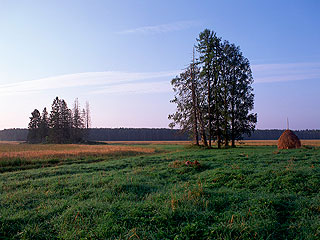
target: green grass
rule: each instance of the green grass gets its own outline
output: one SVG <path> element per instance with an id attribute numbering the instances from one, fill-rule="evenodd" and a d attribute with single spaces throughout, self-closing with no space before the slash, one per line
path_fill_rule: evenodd
<path id="1" fill-rule="evenodd" d="M 206 150 L 176 145 L 151 145 L 159 149 L 156 154 L 116 157 L 109 157 L 99 162 L 85 161 L 27 170 L 0 173 L 0 239 L 320 239 L 320 149 L 315 147 L 280 151 L 271 146 L 246 146 L 235 149 L 219 149 Z M 188 167 L 183 163 L 188 161 L 200 161 L 200 167 Z"/>

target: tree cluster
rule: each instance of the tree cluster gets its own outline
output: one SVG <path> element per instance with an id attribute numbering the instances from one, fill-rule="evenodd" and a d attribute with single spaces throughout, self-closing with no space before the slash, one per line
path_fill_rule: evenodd
<path id="1" fill-rule="evenodd" d="M 228 146 L 231 140 L 231 145 L 235 148 L 235 141 L 242 138 L 243 134 L 250 134 L 255 129 L 255 125 L 257 121 L 257 115 L 252 112 L 254 104 L 254 97 L 252 85 L 253 79 L 249 61 L 242 54 L 239 47 L 221 39 L 212 31 L 207 29 L 200 33 L 195 47 L 198 58 L 193 57 L 192 63 L 178 76 L 171 81 L 175 94 L 174 99 L 170 101 L 176 104 L 176 112 L 168 116 L 172 121 L 170 127 L 178 126 L 184 131 L 191 131 L 195 144 L 199 145 L 199 137 L 205 146 L 211 147 L 212 141 L 216 141 L 219 149 L 223 145 Z"/>
<path id="2" fill-rule="evenodd" d="M 46 106 L 41 113 L 36 108 L 31 114 L 30 121 L 28 127 L 28 132 L 27 141 L 30 143 L 77 143 L 81 142 L 85 140 L 90 123 L 90 119 L 89 102 L 86 103 L 86 108 L 81 110 L 79 104 L 78 99 L 75 99 L 74 104 L 72 110 L 68 108 L 67 103 L 62 99 L 56 97 L 53 102 L 51 107 L 52 107 L 50 114 L 47 111 Z"/>

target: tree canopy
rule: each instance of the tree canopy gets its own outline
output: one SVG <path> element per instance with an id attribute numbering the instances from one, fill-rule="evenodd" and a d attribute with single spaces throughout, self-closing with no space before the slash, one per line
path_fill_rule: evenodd
<path id="1" fill-rule="evenodd" d="M 252 85 L 253 81 L 249 60 L 244 57 L 239 47 L 226 41 L 218 37 L 215 32 L 206 29 L 200 33 L 195 47 L 198 57 L 178 76 L 171 81 L 175 95 L 174 99 L 170 101 L 176 104 L 176 112 L 168 116 L 172 120 L 170 127 L 178 126 L 184 131 L 188 131 L 192 132 L 195 144 L 199 144 L 198 137 L 200 137 L 204 145 L 210 147 L 212 141 L 216 141 L 219 149 L 223 143 L 227 147 L 230 141 L 233 147 L 235 146 L 235 141 L 241 139 L 244 134 L 250 135 L 254 131 L 257 120 L 257 114 L 251 112 L 254 105 L 254 97 Z"/>

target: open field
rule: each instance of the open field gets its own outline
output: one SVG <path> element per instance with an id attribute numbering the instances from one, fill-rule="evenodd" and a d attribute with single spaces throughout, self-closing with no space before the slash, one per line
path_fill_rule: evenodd
<path id="1" fill-rule="evenodd" d="M 155 148 L 124 145 L 92 145 L 70 144 L 19 144 L 14 142 L 12 143 L 0 143 L 0 172 L 18 170 L 28 168 L 35 168 L 60 164 L 71 164 L 79 161 L 82 162 L 93 162 L 102 161 L 110 156 L 115 157 L 132 156 L 140 154 L 150 154 L 155 152 Z"/>
<path id="2" fill-rule="evenodd" d="M 241 145 L 235 149 L 205 149 L 182 145 L 149 144 L 144 145 L 122 145 L 74 146 L 62 145 L 58 146 L 42 145 L 14 145 L 10 152 L 47 151 L 72 151 L 94 147 L 114 147 L 126 152 L 126 147 L 137 150 L 132 153 L 119 155 L 118 151 L 110 151 L 98 156 L 99 161 L 92 161 L 95 157 L 86 152 L 83 156 L 74 161 L 72 156 L 67 155 L 65 159 L 58 164 L 48 165 L 35 164 L 32 169 L 27 169 L 0 173 L 0 239 L 319 239 L 320 233 L 320 147 L 310 147 L 292 150 L 279 150 L 274 146 L 255 146 Z M 186 166 L 185 161 L 199 161 L 201 166 L 193 165 Z M 2 153 L 5 147 L 0 146 Z M 46 154 L 41 156 L 49 158 Z"/>
<path id="3" fill-rule="evenodd" d="M 189 145 L 191 141 L 102 141 L 102 143 L 106 143 L 112 145 Z M 245 145 L 252 146 L 276 146 L 277 144 L 277 140 L 243 140 L 235 142 L 237 143 L 235 144 L 239 146 Z M 302 145 L 313 146 L 320 146 L 320 140 L 316 140 L 312 139 L 313 140 L 301 140 Z M 2 143 L 3 144 L 19 144 L 23 142 L 11 141 L 0 141 L 0 147 Z"/>

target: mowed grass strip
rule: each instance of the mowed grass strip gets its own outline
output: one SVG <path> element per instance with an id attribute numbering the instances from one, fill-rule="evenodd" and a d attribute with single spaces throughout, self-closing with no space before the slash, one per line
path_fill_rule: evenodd
<path id="1" fill-rule="evenodd" d="M 320 151 L 317 147 L 278 151 L 275 146 L 245 146 L 234 149 L 201 149 L 176 145 L 158 145 L 166 153 L 110 158 L 106 161 L 55 166 L 0 174 L 0 238 L 6 239 L 319 239 L 320 229 Z M 185 161 L 200 161 L 200 166 L 186 166 Z"/>
<path id="2" fill-rule="evenodd" d="M 119 157 L 124 156 L 132 156 L 140 154 L 151 154 L 155 152 L 155 148 L 136 146 L 127 146 L 105 145 L 92 145 L 70 144 L 10 144 L 2 143 L 0 146 L 0 172 L 43 166 L 58 164 L 67 164 L 74 163 L 76 160 L 90 162 L 104 160 L 100 157 L 117 156 Z"/>

